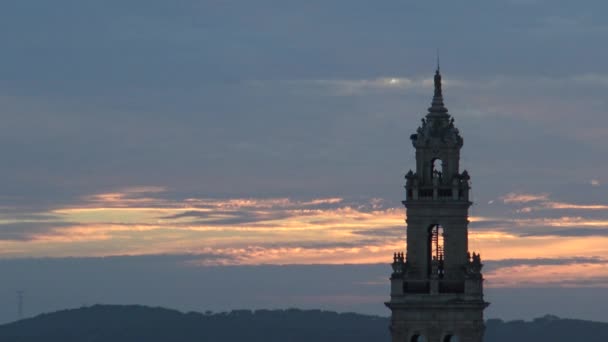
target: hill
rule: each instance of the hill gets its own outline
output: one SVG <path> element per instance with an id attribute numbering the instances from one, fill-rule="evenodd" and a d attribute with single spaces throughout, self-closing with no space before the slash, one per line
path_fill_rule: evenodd
<path id="1" fill-rule="evenodd" d="M 341 314 L 319 310 L 305 311 L 295 309 L 283 310 L 259 310 L 255 311 L 243 310 L 215 314 L 183 313 L 173 310 L 136 306 L 119 306 L 97 305 L 90 307 L 56 312 L 0 326 L 0 341 L 31 342 L 123 342 L 144 341 L 148 342 L 253 341 L 303 341 L 315 341 L 328 342 L 343 341 L 362 342 L 388 338 L 387 319 L 378 317 L 353 314 Z"/>
<path id="2" fill-rule="evenodd" d="M 226 313 L 182 313 L 174 310 L 136 306 L 121 306 L 97 305 L 90 307 L 60 311 L 0 326 L 0 341 L 23 342 L 131 342 L 135 341 L 158 342 L 242 341 L 261 342 L 285 341 L 296 342 L 305 341 L 336 342 L 390 341 L 387 318 L 348 313 L 339 313 L 317 310 L 239 310 Z M 546 316 L 530 322 L 491 320 L 487 322 L 486 342 L 569 341 L 608 342 L 608 323 L 602 323 L 558 318 L 553 316 Z"/>

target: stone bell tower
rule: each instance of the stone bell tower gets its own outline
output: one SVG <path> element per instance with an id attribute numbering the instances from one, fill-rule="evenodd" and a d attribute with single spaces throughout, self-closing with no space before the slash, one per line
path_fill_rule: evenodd
<path id="1" fill-rule="evenodd" d="M 469 199 L 470 179 L 467 171 L 460 172 L 459 163 L 463 140 L 443 102 L 441 76 L 438 67 L 434 77 L 435 90 L 432 105 L 417 132 L 410 137 L 416 152 L 416 171 L 409 171 L 406 176 L 406 198 L 403 202 L 407 212 L 407 253 L 395 253 L 392 266 L 391 285 L 391 300 L 385 304 L 392 310 L 391 328 L 392 342 L 482 342 L 484 331 L 483 311 L 489 304 L 483 300 L 483 278 L 481 272 L 482 265 L 480 255 L 468 251 L 468 210 L 472 203 Z"/>

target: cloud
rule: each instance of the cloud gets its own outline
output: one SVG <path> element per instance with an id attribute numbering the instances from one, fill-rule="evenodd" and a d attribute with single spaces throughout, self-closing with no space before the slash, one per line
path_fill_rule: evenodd
<path id="1" fill-rule="evenodd" d="M 608 209 L 608 205 L 604 204 L 580 204 L 563 202 L 551 200 L 548 194 L 531 194 L 511 192 L 501 197 L 501 200 L 506 204 L 522 204 L 529 205 L 529 203 L 533 203 L 536 205 L 517 208 L 517 212 L 522 213 L 530 213 L 534 211 L 545 210 L 563 210 L 567 209 L 584 210 L 598 210 L 602 211 Z M 599 181 L 595 184 L 599 185 Z"/>
<path id="2" fill-rule="evenodd" d="M 268 198 L 201 198 L 189 196 L 181 198 L 161 187 L 140 187 L 82 197 L 82 202 L 69 204 L 64 207 L 26 214 L 33 217 L 37 216 L 47 221 L 24 221 L 5 230 L 2 252 L 5 256 L 16 257 L 27 254 L 38 256 L 104 256 L 125 254 L 136 255 L 185 252 L 231 256 L 232 261 L 239 264 L 286 263 L 285 256 L 289 255 L 289 263 L 354 263 L 383 262 L 395 252 L 404 250 L 406 226 L 403 209 L 391 208 L 384 199 L 375 198 L 351 200 L 340 197 L 297 199 L 284 197 Z M 608 219 L 564 215 L 555 217 L 517 217 L 471 216 L 471 249 L 484 252 L 484 256 L 493 259 L 509 256 L 512 251 L 528 246 L 526 257 L 533 255 L 536 249 L 564 243 L 563 237 L 571 239 L 570 251 L 584 252 L 590 237 L 605 238 Z M 521 205 L 554 203 L 545 195 L 510 193 L 502 198 L 505 205 Z M 565 255 L 566 250 L 553 249 L 551 256 Z M 578 207 L 569 210 L 587 210 Z M 602 248 L 593 247 L 596 252 Z"/>
<path id="3" fill-rule="evenodd" d="M 577 227 L 579 228 L 563 229 L 533 229 L 526 232 L 520 232 L 519 235 L 524 237 L 529 236 L 549 236 L 572 237 L 599 236 L 608 237 L 608 228 L 585 228 Z M 607 227 L 608 226 L 608 222 L 606 222 Z"/>
<path id="4" fill-rule="evenodd" d="M 383 228 L 377 228 L 358 230 L 353 231 L 352 233 L 357 235 L 370 236 L 384 237 L 388 238 L 403 239 L 405 235 L 406 231 L 405 225 L 403 226 L 399 226 Z"/>
<path id="5" fill-rule="evenodd" d="M 608 278 L 608 266 L 604 259 L 602 262 L 591 260 L 586 262 L 575 261 L 571 263 L 567 262 L 555 264 L 533 265 L 520 265 L 502 268 L 484 274 L 488 280 L 488 285 L 492 287 L 608 287 L 608 282 L 604 281 Z"/>
<path id="6" fill-rule="evenodd" d="M 154 0 L 131 0 L 103 5 L 68 4 L 77 17 L 57 10 L 68 2 L 58 0 L 32 16 L 29 7 L 15 3 L 0 14 L 8 29 L 1 32 L 6 48 L 0 92 L 3 114 L 0 149 L 5 165 L 0 171 L 2 218 L 22 225 L 8 228 L 0 252 L 7 257 L 23 256 L 96 255 L 255 250 L 248 262 L 278 262 L 280 253 L 288 251 L 295 262 L 382 261 L 404 245 L 404 214 L 400 204 L 404 171 L 415 163 L 408 135 L 414 132 L 432 97 L 433 52 L 417 42 L 444 36 L 447 55 L 444 70 L 446 101 L 466 141 L 462 162 L 474 174 L 476 206 L 472 218 L 472 246 L 498 258 L 512 253 L 601 254 L 606 219 L 603 198 L 592 200 L 587 195 L 602 188 L 572 186 L 598 177 L 598 170 L 605 169 L 605 105 L 606 70 L 599 67 L 606 48 L 595 39 L 569 39 L 581 29 L 604 25 L 557 5 L 553 20 L 538 7 L 482 5 L 485 15 L 470 19 L 470 7 L 451 3 L 439 14 L 430 4 L 421 4 L 418 12 L 409 11 L 404 3 L 386 7 L 361 4 L 307 2 L 277 7 L 266 1 L 238 6 L 187 1 L 178 9 Z M 540 42 L 534 35 L 522 35 L 514 26 L 528 31 L 541 26 L 569 31 Z M 432 13 L 440 24 L 421 34 L 417 28 L 426 23 L 422 13 Z M 477 48 L 479 40 L 489 44 L 476 61 L 465 53 Z M 324 13 L 311 28 L 308 18 L 321 9 Z M 449 35 L 470 38 L 456 47 Z M 548 197 L 569 186 L 559 200 Z M 512 189 L 527 189 L 495 200 Z M 361 25 L 360 13 L 366 13 L 368 25 Z M 496 200 L 488 212 L 482 203 Z M 47 224 L 31 217 L 46 215 Z M 542 71 L 535 61 L 544 61 Z M 528 51 L 514 56 L 511 51 Z"/>
<path id="7" fill-rule="evenodd" d="M 381 233 L 385 228 L 399 225 L 403 220 L 403 212 L 390 208 L 384 208 L 383 201 L 377 198 L 361 201 L 350 201 L 337 197 L 304 199 L 278 198 L 235 198 L 221 199 L 189 197 L 177 200 L 162 187 L 140 187 L 82 197 L 82 202 L 27 215 L 47 218 L 48 221 L 28 222 L 24 221 L 5 228 L 0 234 L 5 239 L 4 256 L 34 255 L 41 256 L 94 256 L 127 254 L 135 255 L 182 252 L 240 256 L 232 259 L 239 263 L 282 263 L 281 255 L 290 254 L 292 263 L 339 263 L 368 261 L 383 254 L 389 255 L 395 247 L 390 235 Z"/>
<path id="8" fill-rule="evenodd" d="M 252 87 L 271 87 L 282 86 L 295 91 L 302 92 L 308 90 L 314 93 L 336 96 L 351 96 L 362 95 L 368 93 L 391 92 L 410 90 L 419 93 L 429 94 L 432 90 L 434 82 L 432 77 L 415 77 L 392 76 L 388 77 L 378 77 L 366 79 L 325 79 L 309 80 L 305 79 L 301 80 L 259 80 L 245 82 Z M 453 88 L 464 87 L 468 86 L 468 81 L 452 78 L 442 81 L 445 87 Z"/>
<path id="9" fill-rule="evenodd" d="M 594 210 L 608 210 L 608 205 L 600 204 L 578 204 L 559 202 L 549 202 L 543 204 L 543 208 L 554 209 L 571 209 Z"/>
<path id="10" fill-rule="evenodd" d="M 557 217 L 511 218 L 484 218 L 480 220 L 474 218 L 471 227 L 474 231 L 490 234 L 499 232 L 513 236 L 525 237 L 528 236 L 561 236 L 565 237 L 572 236 L 605 236 L 608 225 L 608 218 L 592 218 L 580 216 L 559 216 Z"/>
<path id="11" fill-rule="evenodd" d="M 503 202 L 508 204 L 513 203 L 526 203 L 530 202 L 545 201 L 549 199 L 548 194 L 536 194 L 514 193 L 509 193 L 500 198 Z"/>
<path id="12" fill-rule="evenodd" d="M 0 240 L 7 241 L 25 242 L 38 239 L 43 236 L 53 235 L 59 228 L 70 226 L 72 224 L 68 222 L 56 222 L 34 221 L 22 221 L 20 222 L 4 223 L 0 224 Z"/>
<path id="13" fill-rule="evenodd" d="M 508 285 L 512 274 L 521 274 L 523 284 L 583 286 L 576 276 L 601 287 L 606 274 L 594 260 L 551 265 L 546 259 L 588 258 L 608 254 L 606 205 L 600 170 L 607 170 L 607 139 L 606 92 L 608 73 L 601 56 L 606 56 L 604 8 L 600 1 L 583 7 L 560 0 L 548 17 L 543 1 L 511 0 L 530 7 L 504 6 L 490 1 L 476 4 L 444 3 L 440 12 L 433 3 L 420 3 L 414 12 L 405 1 L 385 6 L 359 1 L 303 1 L 280 7 L 268 0 L 240 3 L 186 0 L 176 7 L 160 0 L 129 0 L 92 3 L 57 0 L 39 4 L 34 14 L 25 1 L 6 2 L 0 14 L 4 50 L 0 73 L 0 103 L 2 107 L 0 189 L 0 254 L 3 258 L 32 257 L 142 255 L 162 253 L 187 253 L 216 256 L 186 261 L 192 264 L 383 263 L 371 281 L 384 277 L 393 252 L 405 250 L 402 176 L 416 161 L 408 136 L 414 133 L 431 100 L 434 51 L 427 42 L 445 47 L 443 59 L 446 103 L 465 139 L 462 163 L 473 175 L 476 204 L 471 211 L 470 247 L 488 259 L 544 257 L 543 261 L 525 261 L 492 271 L 491 261 L 486 261 L 490 286 Z M 275 278 L 254 270 L 184 282 L 174 298 L 186 287 L 205 294 L 228 284 L 224 279 L 258 279 L 253 288 L 275 293 L 279 279 L 311 287 L 301 269 Z M 112 277 L 119 286 L 92 291 L 81 285 L 72 289 L 120 296 L 124 277 L 139 278 L 124 300 L 131 301 L 163 279 L 191 279 L 167 271 L 160 277 L 155 266 L 147 277 L 121 268 L 128 258 L 118 259 Z M 344 276 L 362 272 L 349 270 L 320 285 L 336 284 L 336 294 L 344 290 Z M 74 279 L 95 284 L 101 277 L 83 267 Z M 220 303 L 240 292 L 238 281 Z M 171 298 L 152 293 L 151 304 Z M 20 279 L 24 266 L 5 280 Z M 318 294 L 301 295 L 299 305 Z M 470 51 L 479 51 L 479 41 L 486 47 L 471 59 Z M 203 289 L 211 278 L 223 280 Z M 72 298 L 71 290 L 55 298 Z M 427 26 L 431 14 L 438 25 Z M 82 296 L 90 301 L 112 299 Z M 5 288 L 22 287 L 17 280 Z M 471 17 L 471 10 L 485 13 Z M 249 291 L 242 299 L 253 300 Z"/>
<path id="14" fill-rule="evenodd" d="M 545 258 L 523 259 L 512 259 L 510 258 L 498 260 L 492 260 L 484 261 L 484 270 L 487 272 L 493 272 L 503 268 L 507 268 L 517 266 L 546 266 L 582 264 L 605 264 L 608 260 L 598 257 L 571 257 L 569 258 Z"/>

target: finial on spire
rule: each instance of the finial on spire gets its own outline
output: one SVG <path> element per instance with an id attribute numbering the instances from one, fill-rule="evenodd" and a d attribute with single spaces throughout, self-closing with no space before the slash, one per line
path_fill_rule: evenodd
<path id="1" fill-rule="evenodd" d="M 434 94 L 434 98 L 441 97 L 442 97 L 442 80 L 439 68 L 436 71 L 434 78 L 434 87 L 435 89 Z"/>
<path id="2" fill-rule="evenodd" d="M 437 68 L 435 69 L 439 72 L 440 70 L 440 63 L 439 50 L 437 47 L 436 54 Z"/>

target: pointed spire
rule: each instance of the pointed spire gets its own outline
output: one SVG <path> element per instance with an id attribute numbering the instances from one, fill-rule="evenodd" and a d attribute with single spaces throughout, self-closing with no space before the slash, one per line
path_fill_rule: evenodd
<path id="1" fill-rule="evenodd" d="M 447 113 L 447 107 L 446 109 L 443 102 L 442 89 L 442 78 L 440 72 L 439 60 L 439 56 L 437 56 L 437 68 L 434 77 L 434 94 L 431 107 L 429 109 L 429 113 Z"/>
<path id="2" fill-rule="evenodd" d="M 437 69 L 435 70 L 440 71 L 440 64 L 439 49 L 437 48 L 436 54 L 437 64 Z"/>
<path id="3" fill-rule="evenodd" d="M 439 68 L 438 67 L 434 76 L 434 97 L 433 101 L 434 103 L 436 99 L 442 101 L 442 80 Z"/>

